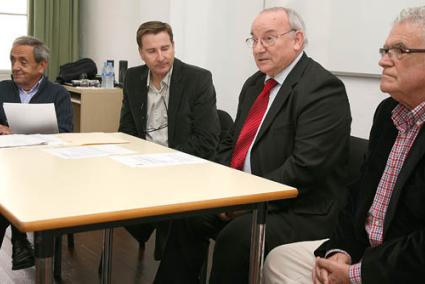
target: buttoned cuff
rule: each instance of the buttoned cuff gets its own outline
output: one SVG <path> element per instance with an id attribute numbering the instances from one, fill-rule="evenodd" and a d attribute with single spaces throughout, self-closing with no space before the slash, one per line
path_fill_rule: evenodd
<path id="1" fill-rule="evenodd" d="M 350 283 L 353 284 L 361 284 L 361 262 L 358 263 L 353 265 L 350 265 L 349 268 L 349 275 Z"/>

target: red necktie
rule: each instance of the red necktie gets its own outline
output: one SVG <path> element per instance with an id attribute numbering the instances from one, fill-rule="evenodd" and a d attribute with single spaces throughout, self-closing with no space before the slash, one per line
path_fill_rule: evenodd
<path id="1" fill-rule="evenodd" d="M 278 83 L 273 79 L 268 79 L 262 91 L 259 95 L 250 109 L 247 117 L 242 128 L 233 151 L 231 163 L 231 167 L 237 169 L 242 170 L 246 156 L 248 151 L 257 132 L 257 130 L 263 117 L 268 105 L 270 90 Z"/>

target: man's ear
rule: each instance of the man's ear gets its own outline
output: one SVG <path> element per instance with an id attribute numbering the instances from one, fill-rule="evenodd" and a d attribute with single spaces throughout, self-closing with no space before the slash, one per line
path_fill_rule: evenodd
<path id="1" fill-rule="evenodd" d="M 46 60 L 42 60 L 39 64 L 40 69 L 40 73 L 43 74 L 44 74 L 44 73 L 46 70 L 48 66 L 48 61 Z"/>
<path id="2" fill-rule="evenodd" d="M 297 51 L 302 50 L 304 47 L 304 33 L 300 31 L 295 31 L 295 42 L 294 49 Z"/>
<path id="3" fill-rule="evenodd" d="M 140 58 L 144 61 L 143 56 L 142 49 L 139 45 L 138 50 Z"/>

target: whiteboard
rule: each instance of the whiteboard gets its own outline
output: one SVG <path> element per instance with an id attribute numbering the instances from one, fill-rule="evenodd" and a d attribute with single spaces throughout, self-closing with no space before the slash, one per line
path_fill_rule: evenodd
<path id="1" fill-rule="evenodd" d="M 381 68 L 377 65 L 380 58 L 378 51 L 383 45 L 391 28 L 393 22 L 403 8 L 425 5 L 425 0 L 321 0 L 317 1 L 311 0 L 266 0 L 266 7 L 281 6 L 292 8 L 298 12 L 304 19 L 309 43 L 306 48 L 306 52 L 330 71 L 369 74 L 381 74 Z"/>

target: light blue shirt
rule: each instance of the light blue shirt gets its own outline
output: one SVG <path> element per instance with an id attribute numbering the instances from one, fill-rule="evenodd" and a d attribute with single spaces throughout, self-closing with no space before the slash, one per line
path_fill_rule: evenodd
<path id="1" fill-rule="evenodd" d="M 40 80 L 28 91 L 26 91 L 22 88 L 18 87 L 21 103 L 28 104 L 31 100 L 34 95 L 38 92 L 40 85 L 41 81 L 45 78 L 44 77 L 43 75 Z"/>
<path id="2" fill-rule="evenodd" d="M 270 92 L 268 105 L 265 113 L 261 121 L 254 138 L 252 144 L 251 144 L 246 156 L 244 163 L 243 170 L 244 172 L 251 173 L 251 166 L 250 159 L 252 147 L 255 142 L 256 138 L 264 120 L 282 85 L 288 75 L 301 58 L 303 54 L 303 52 L 301 52 L 293 62 L 286 68 L 276 75 L 273 79 L 277 82 L 276 86 Z M 267 75 L 264 83 L 268 80 L 272 78 L 273 77 L 271 77 Z"/>

